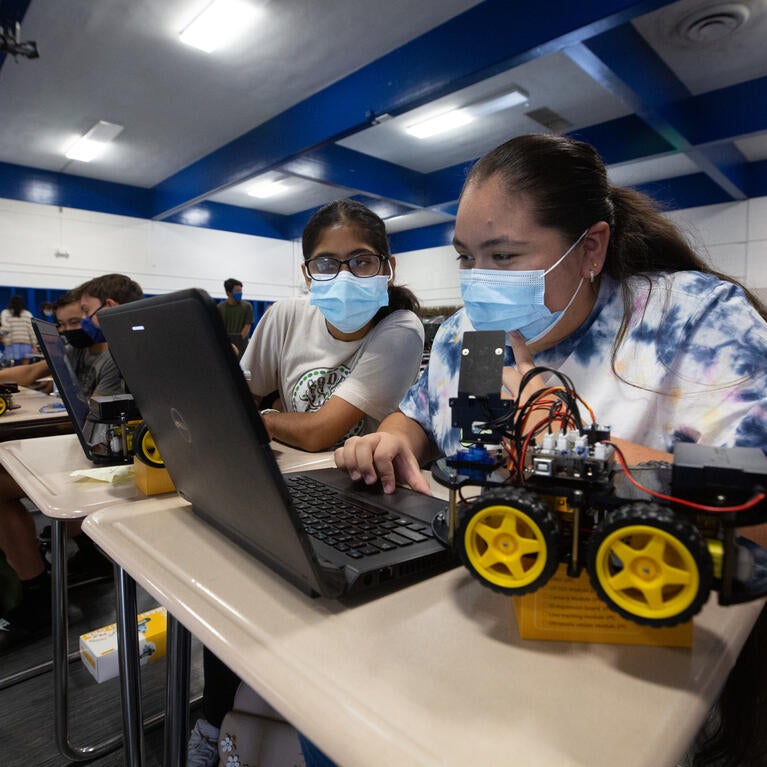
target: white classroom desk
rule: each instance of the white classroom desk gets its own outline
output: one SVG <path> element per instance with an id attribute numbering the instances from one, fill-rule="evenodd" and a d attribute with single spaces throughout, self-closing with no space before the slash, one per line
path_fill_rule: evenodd
<path id="1" fill-rule="evenodd" d="M 51 396 L 37 390 L 21 387 L 18 392 L 12 394 L 13 407 L 0 416 L 0 441 L 23 438 L 47 436 L 57 434 L 71 433 L 73 429 L 70 418 L 60 398 Z M 52 412 L 40 412 L 41 408 Z"/>
<path id="2" fill-rule="evenodd" d="M 520 640 L 509 599 L 487 590 L 461 567 L 380 598 L 352 606 L 307 597 L 195 516 L 183 499 L 165 497 L 137 505 L 115 506 L 88 516 L 84 530 L 183 625 L 342 767 L 400 767 L 522 763 L 528 767 L 671 767 L 687 749 L 724 682 L 762 606 L 762 601 L 722 609 L 712 599 L 696 619 L 692 649 L 533 641 Z M 175 720 L 177 749 L 187 734 L 185 712 L 166 712 L 166 725 Z M 166 766 L 174 750 L 166 744 Z"/>
<path id="3" fill-rule="evenodd" d="M 113 483 L 71 477 L 73 470 L 94 469 L 94 464 L 86 457 L 76 435 L 70 434 L 0 442 L 0 462 L 19 485 L 27 496 L 43 514 L 51 519 L 51 543 L 53 602 L 53 657 L 56 743 L 62 754 L 72 760 L 92 758 L 114 749 L 119 738 L 111 738 L 99 744 L 83 747 L 72 745 L 68 735 L 68 686 L 67 665 L 69 652 L 68 643 L 66 551 L 66 520 L 82 518 L 97 510 L 118 504 L 135 508 L 141 503 L 150 501 L 131 480 Z M 312 454 L 279 445 L 275 448 L 280 466 L 285 469 L 331 464 L 330 454 Z M 117 588 L 123 583 L 118 562 Z M 136 745 L 126 744 L 135 752 Z M 163 497 L 177 498 L 174 493 Z"/>

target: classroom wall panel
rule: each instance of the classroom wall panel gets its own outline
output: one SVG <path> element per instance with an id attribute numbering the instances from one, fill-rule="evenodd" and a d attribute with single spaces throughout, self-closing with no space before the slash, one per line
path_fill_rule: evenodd
<path id="1" fill-rule="evenodd" d="M 456 306 L 461 304 L 460 291 L 458 279 L 458 267 L 455 250 L 447 245 L 435 248 L 425 249 L 396 255 L 397 263 L 397 283 L 406 285 L 414 292 L 424 307 L 437 306 Z"/>
<path id="2" fill-rule="evenodd" d="M 668 217 L 693 234 L 692 240 L 695 245 L 703 244 L 709 246 L 735 242 L 745 242 L 747 238 L 747 226 L 748 204 L 743 202 L 734 202 L 687 209 L 667 213 Z"/>
<path id="3" fill-rule="evenodd" d="M 744 283 L 747 282 L 747 246 L 745 242 L 736 242 L 709 246 L 701 253 L 704 259 L 711 267 Z"/>
<path id="4" fill-rule="evenodd" d="M 748 201 L 748 221 L 747 238 L 749 241 L 756 240 L 767 240 L 767 196 L 753 199 Z"/>
<path id="5" fill-rule="evenodd" d="M 767 290 L 767 239 L 754 241 L 749 243 L 747 249 L 747 264 L 746 285 L 760 291 L 760 295 L 764 295 Z"/>
<path id="6" fill-rule="evenodd" d="M 116 272 L 128 274 L 146 288 L 140 278 L 145 272 L 149 241 L 151 222 L 133 218 L 72 209 L 63 209 L 61 213 L 61 239 L 59 247 L 60 253 L 65 253 L 67 266 L 85 274 L 86 279 L 99 274 Z M 62 259 L 60 254 L 57 261 Z"/>
<path id="7" fill-rule="evenodd" d="M 248 300 L 271 301 L 294 294 L 300 289 L 300 274 L 293 242 L 93 212 L 0 199 L 0 285 L 67 290 L 94 276 L 110 272 L 122 272 L 134 278 L 149 295 L 187 287 L 202 287 L 216 297 L 224 297 L 223 282 L 228 276 L 243 280 Z"/>
<path id="8" fill-rule="evenodd" d="M 224 297 L 223 281 L 230 277 L 242 280 L 246 299 L 271 301 L 293 295 L 297 289 L 300 268 L 295 262 L 294 246 L 291 242 L 152 221 L 152 232 L 144 275 L 148 292 L 160 293 L 188 286 L 179 284 L 182 274 L 185 280 L 205 289 L 214 296 Z"/>

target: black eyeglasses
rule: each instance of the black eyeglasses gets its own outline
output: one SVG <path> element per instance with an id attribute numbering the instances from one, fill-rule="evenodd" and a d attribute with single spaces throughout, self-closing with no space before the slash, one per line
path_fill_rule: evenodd
<path id="1" fill-rule="evenodd" d="M 100 311 L 100 310 L 106 306 L 106 302 L 102 302 L 98 308 L 86 316 L 85 319 L 92 319 L 94 315 Z"/>
<path id="2" fill-rule="evenodd" d="M 381 272 L 383 264 L 388 261 L 388 256 L 365 252 L 357 254 L 346 260 L 342 260 L 326 256 L 320 256 L 305 262 L 308 273 L 311 279 L 318 281 L 333 280 L 337 275 L 344 264 L 355 277 L 366 278 L 376 276 Z"/>

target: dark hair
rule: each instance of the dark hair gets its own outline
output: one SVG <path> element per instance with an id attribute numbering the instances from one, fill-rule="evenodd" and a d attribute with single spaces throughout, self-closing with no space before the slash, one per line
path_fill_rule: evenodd
<path id="1" fill-rule="evenodd" d="M 118 304 L 124 304 L 143 298 L 143 292 L 140 286 L 133 280 L 125 275 L 113 273 L 94 278 L 79 287 L 80 296 L 87 294 L 103 302 L 110 298 Z"/>
<path id="2" fill-rule="evenodd" d="M 223 285 L 225 290 L 228 295 L 233 291 L 234 287 L 238 285 L 242 286 L 242 282 L 234 278 L 229 278 L 224 281 Z"/>
<path id="3" fill-rule="evenodd" d="M 73 303 L 79 303 L 82 293 L 82 288 L 79 286 L 60 296 L 52 305 L 52 309 L 54 313 L 58 310 Z"/>
<path id="4" fill-rule="evenodd" d="M 379 216 L 361 203 L 348 199 L 341 199 L 328 204 L 314 213 L 304 228 L 302 236 L 302 251 L 305 263 L 310 258 L 325 230 L 333 226 L 344 225 L 354 229 L 375 252 L 388 258 L 391 254 L 384 222 Z M 418 300 L 412 292 L 403 286 L 389 284 L 389 305 L 378 310 L 373 319 L 374 325 L 394 311 L 404 309 L 419 313 L 420 307 Z"/>
<path id="5" fill-rule="evenodd" d="M 17 295 L 12 295 L 9 300 L 8 308 L 11 312 L 13 316 L 20 317 L 22 312 L 26 309 L 25 303 L 21 297 Z"/>
<path id="6" fill-rule="evenodd" d="M 509 193 L 526 195 L 532 202 L 533 213 L 539 226 L 557 229 L 570 241 L 575 241 L 587 228 L 603 220 L 610 226 L 610 237 L 603 270 L 621 284 L 624 314 L 616 339 L 613 357 L 626 332 L 633 308 L 633 297 L 627 280 L 633 276 L 646 276 L 654 272 L 701 271 L 740 286 L 753 306 L 767 319 L 767 311 L 758 298 L 732 278 L 710 268 L 695 252 L 675 224 L 664 217 L 656 203 L 650 198 L 633 190 L 610 185 L 603 162 L 594 148 L 586 143 L 562 136 L 531 134 L 513 138 L 482 157 L 469 172 L 464 187 L 483 182 L 493 176 L 499 176 Z"/>

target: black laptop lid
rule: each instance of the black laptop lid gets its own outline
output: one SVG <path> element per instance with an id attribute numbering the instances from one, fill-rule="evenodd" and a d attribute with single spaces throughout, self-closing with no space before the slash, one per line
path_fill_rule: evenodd
<path id="1" fill-rule="evenodd" d="M 82 431 L 89 409 L 87 399 L 74 370 L 61 337 L 55 325 L 33 317 L 32 322 L 37 339 L 57 388 L 71 418 L 79 427 L 78 432 Z"/>
<path id="2" fill-rule="evenodd" d="M 329 593 L 320 583 L 311 546 L 292 515 L 287 490 L 271 450 L 268 437 L 214 303 L 203 290 L 189 289 L 101 310 L 99 322 L 110 348 L 180 494 L 192 503 L 195 512 L 306 591 Z"/>
<path id="3" fill-rule="evenodd" d="M 55 325 L 33 317 L 32 324 L 41 349 L 57 388 L 68 413 L 85 454 L 90 460 L 98 460 L 98 456 L 94 456 L 92 448 L 88 441 L 88 437 L 91 431 L 91 425 L 87 418 L 89 410 L 88 399 L 75 372 L 63 341 Z"/>

